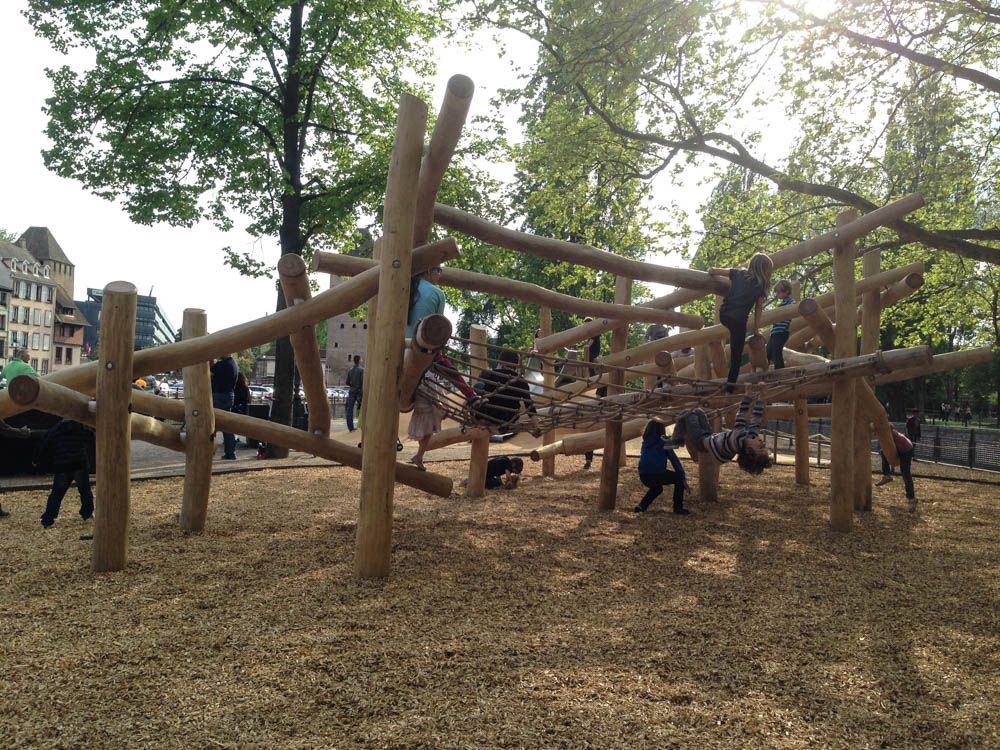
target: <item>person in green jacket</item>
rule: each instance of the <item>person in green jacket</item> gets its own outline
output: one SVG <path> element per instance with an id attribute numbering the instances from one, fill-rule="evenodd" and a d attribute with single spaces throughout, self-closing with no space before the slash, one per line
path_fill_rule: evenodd
<path id="1" fill-rule="evenodd" d="M 29 363 L 30 355 L 28 349 L 17 349 L 15 355 L 5 367 L 2 372 L 2 378 L 6 380 L 8 384 L 17 376 L 26 374 L 34 376 L 37 376 L 37 372 Z"/>

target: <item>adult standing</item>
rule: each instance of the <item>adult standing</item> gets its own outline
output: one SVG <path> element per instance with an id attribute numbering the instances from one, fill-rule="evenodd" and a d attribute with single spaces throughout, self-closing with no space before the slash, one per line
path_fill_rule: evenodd
<path id="1" fill-rule="evenodd" d="M 41 520 L 42 528 L 50 528 L 58 517 L 64 496 L 75 480 L 81 498 L 80 517 L 85 520 L 91 519 L 94 512 L 94 498 L 90 485 L 89 448 L 95 437 L 94 429 L 69 419 L 63 419 L 47 432 L 36 453 L 35 463 L 50 469 L 53 473 L 53 483 Z"/>
<path id="2" fill-rule="evenodd" d="M 354 417 L 356 408 L 360 411 L 363 395 L 363 386 L 364 370 L 360 365 L 360 355 L 354 355 L 353 360 L 353 366 L 348 372 L 346 376 L 346 384 L 348 388 L 345 411 L 347 425 L 349 432 L 355 431 Z"/>
<path id="3" fill-rule="evenodd" d="M 234 393 L 239 373 L 238 365 L 231 355 L 227 355 L 215 361 L 211 368 L 212 401 L 213 407 L 222 411 L 232 412 L 234 404 Z M 223 432 L 223 446 L 224 452 L 222 458 L 226 460 L 235 460 L 235 446 L 236 442 L 234 433 Z"/>
<path id="4" fill-rule="evenodd" d="M 17 376 L 26 374 L 28 375 L 37 376 L 36 370 L 29 364 L 30 354 L 27 349 L 22 348 L 16 350 L 14 358 L 5 366 L 2 372 L 2 378 L 6 379 L 8 384 Z"/>

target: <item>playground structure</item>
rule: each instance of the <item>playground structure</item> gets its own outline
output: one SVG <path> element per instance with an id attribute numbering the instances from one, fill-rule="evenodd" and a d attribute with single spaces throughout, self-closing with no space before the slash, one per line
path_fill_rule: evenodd
<path id="1" fill-rule="evenodd" d="M 706 407 L 719 429 L 743 394 L 725 392 L 727 329 L 674 309 L 704 296 L 725 294 L 729 282 L 702 272 L 629 260 L 599 249 L 513 231 L 436 202 L 437 191 L 458 142 L 475 88 L 465 75 L 451 79 L 425 156 L 426 104 L 411 95 L 401 99 L 386 189 L 382 237 L 375 245 L 375 260 L 317 252 L 313 270 L 354 277 L 331 289 L 311 297 L 304 260 L 295 254 L 282 257 L 277 266 L 288 309 L 208 335 L 204 311 L 185 310 L 181 342 L 133 352 L 136 287 L 116 280 L 104 289 L 99 360 L 38 377 L 17 377 L 0 396 L 0 418 L 34 407 L 97 427 L 97 505 L 92 563 L 93 571 L 121 570 L 128 558 L 129 440 L 141 439 L 185 454 L 186 468 L 180 522 L 183 531 L 200 532 L 207 519 L 215 430 L 231 431 L 339 462 L 362 471 L 354 572 L 362 579 L 389 575 L 395 482 L 446 498 L 454 490 L 450 478 L 395 461 L 400 411 L 408 408 L 436 353 L 456 341 L 451 358 L 472 378 L 488 367 L 486 329 L 474 326 L 468 341 L 451 339 L 451 324 L 440 315 L 423 320 L 408 345 L 404 340 L 411 276 L 459 256 L 458 244 L 451 237 L 428 243 L 432 223 L 509 250 L 616 274 L 614 304 L 577 299 L 522 282 L 446 268 L 440 284 L 537 303 L 542 332 L 533 351 L 518 353 L 536 361 L 538 415 L 514 418 L 512 427 L 542 434 L 542 445 L 532 457 L 542 462 L 543 475 L 554 476 L 554 456 L 604 448 L 598 506 L 603 511 L 615 508 L 623 442 L 639 435 L 651 416 L 668 422 L 694 406 Z M 771 254 L 775 269 L 833 250 L 834 292 L 765 313 L 761 325 L 793 318 L 784 371 L 766 372 L 763 336 L 750 338 L 750 362 L 739 382 L 761 385 L 766 402 L 789 402 L 794 414 L 797 435 L 808 435 L 809 397 L 833 393 L 830 526 L 839 532 L 851 529 L 854 511 L 871 508 L 870 433 L 873 425 L 889 462 L 898 462 L 888 420 L 872 389 L 873 385 L 973 365 L 992 358 L 988 347 L 932 357 L 927 347 L 878 352 L 879 312 L 921 288 L 923 263 L 882 271 L 878 250 L 864 254 L 862 278 L 855 279 L 855 241 L 880 226 L 890 226 L 924 204 L 920 195 L 911 195 L 860 217 L 850 211 L 840 215 L 836 229 Z M 207 360 L 289 335 L 310 409 L 309 432 L 212 408 Z M 351 310 L 369 303 L 369 342 L 365 386 L 364 443 L 360 449 L 329 438 L 330 418 L 314 326 L 320 321 Z M 449 398 L 445 413 L 459 424 L 434 436 L 428 450 L 462 442 L 472 445 L 467 496 L 483 496 L 490 435 L 463 400 Z M 556 352 L 612 330 L 610 354 L 582 363 L 568 382 L 556 385 Z M 183 367 L 185 384 L 183 403 L 131 390 L 134 378 Z M 678 325 L 690 330 L 627 349 L 627 326 L 636 322 Z M 699 459 L 698 492 L 704 502 L 718 499 L 718 466 L 707 456 Z M 674 285 L 677 291 L 639 305 L 631 305 L 631 283 L 637 280 Z M 560 332 L 552 331 L 551 309 L 592 316 L 595 320 Z M 796 440 L 796 483 L 809 484 L 808 441 Z M 815 337 L 835 355 L 830 361 L 797 350 Z M 669 351 L 692 348 L 691 358 L 672 357 Z M 181 421 L 181 429 L 161 423 L 156 417 Z M 557 440 L 558 428 L 578 431 Z"/>

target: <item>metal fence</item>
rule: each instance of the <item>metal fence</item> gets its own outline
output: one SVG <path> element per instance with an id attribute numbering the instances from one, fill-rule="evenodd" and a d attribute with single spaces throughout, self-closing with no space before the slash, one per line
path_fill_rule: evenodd
<path id="1" fill-rule="evenodd" d="M 915 443 L 915 458 L 919 461 L 1000 472 L 1000 430 L 924 425 L 922 439 Z M 831 432 L 831 423 L 829 419 L 811 419 L 809 423 L 809 433 L 812 438 L 811 455 L 815 455 L 821 460 L 828 459 L 829 439 Z M 770 443 L 776 438 L 779 450 L 794 449 L 794 422 L 790 420 L 771 420 L 768 425 Z M 893 426 L 905 434 L 905 423 L 894 423 Z M 878 453 L 878 443 L 872 440 L 872 454 Z M 822 435 L 826 440 L 815 441 L 817 435 Z"/>

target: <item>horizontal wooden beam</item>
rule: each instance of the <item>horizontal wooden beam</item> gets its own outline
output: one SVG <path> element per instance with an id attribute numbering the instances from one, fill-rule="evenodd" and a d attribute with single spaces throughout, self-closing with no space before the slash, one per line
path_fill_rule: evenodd
<path id="1" fill-rule="evenodd" d="M 274 341 L 306 326 L 351 310 L 364 303 L 377 292 L 379 272 L 376 267 L 364 273 L 317 295 L 306 302 L 270 315 L 233 326 L 203 337 L 136 351 L 133 358 L 133 378 L 180 368 Z M 59 370 L 44 376 L 44 380 L 87 393 L 92 393 L 96 383 L 98 363 L 93 362 Z M 413 250 L 413 273 L 420 272 L 458 256 L 458 249 L 453 239 L 447 238 Z M 25 410 L 13 404 L 5 391 L 0 391 L 0 419 Z"/>
<path id="2" fill-rule="evenodd" d="M 644 322 L 683 326 L 689 328 L 700 328 L 703 320 L 697 315 L 653 308 L 646 305 L 619 305 L 584 299 L 555 292 L 532 283 L 502 278 L 466 270 L 444 267 L 439 280 L 440 285 L 472 292 L 491 294 L 532 303 L 579 315 L 628 322 Z M 375 261 L 337 253 L 316 252 L 313 258 L 313 270 L 344 276 L 354 276 L 373 266 Z"/>
<path id="3" fill-rule="evenodd" d="M 918 194 L 912 194 L 860 217 L 851 223 L 821 235 L 782 249 L 770 255 L 775 269 L 796 263 L 831 249 L 837 243 L 858 239 L 879 226 L 887 226 L 924 205 L 924 198 Z M 614 323 L 607 325 L 593 321 L 537 340 L 536 345 L 541 353 L 548 353 L 596 336 L 615 327 Z M 678 290 L 648 302 L 649 306 L 665 309 L 677 308 L 705 296 L 703 291 L 693 291 L 689 288 Z"/>
<path id="4" fill-rule="evenodd" d="M 88 396 L 68 388 L 28 375 L 22 375 L 13 379 L 7 388 L 12 402 L 26 409 L 34 409 L 75 421 L 92 427 L 96 426 L 95 411 L 91 409 L 92 401 Z M 142 414 L 131 413 L 131 438 L 179 452 L 185 452 L 185 447 L 178 428 Z M 177 401 L 180 405 L 183 418 L 183 402 Z"/>
<path id="5" fill-rule="evenodd" d="M 728 290 L 728 284 L 703 271 L 669 267 L 632 260 L 610 252 L 585 245 L 533 235 L 506 228 L 453 207 L 435 204 L 434 219 L 440 225 L 496 246 L 557 262 L 566 262 L 636 280 L 665 284 L 710 292 L 723 293 Z"/>
<path id="6" fill-rule="evenodd" d="M 216 428 L 221 431 L 244 435 L 340 463 L 356 469 L 361 469 L 362 452 L 360 448 L 273 422 L 215 409 Z M 449 497 L 453 487 L 452 478 L 420 470 L 416 466 L 395 462 L 395 481 L 440 497 Z M 154 396 L 148 393 L 136 392 L 133 396 L 133 405 L 136 410 L 154 416 L 172 419 L 183 419 L 184 409 L 181 401 Z"/>

